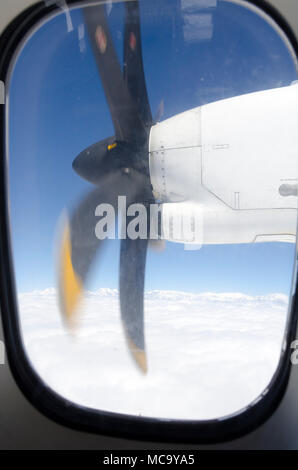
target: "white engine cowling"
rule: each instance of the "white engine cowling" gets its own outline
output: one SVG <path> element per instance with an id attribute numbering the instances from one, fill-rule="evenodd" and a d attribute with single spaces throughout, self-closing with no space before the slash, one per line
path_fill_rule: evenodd
<path id="1" fill-rule="evenodd" d="M 190 199 L 196 194 L 201 183 L 201 108 L 195 108 L 195 109 L 182 113 L 155 125 L 151 130 L 149 144 L 149 158 L 151 182 L 156 195 L 162 200 L 175 202 Z"/>
<path id="2" fill-rule="evenodd" d="M 156 198 L 164 202 L 163 209 L 164 239 L 187 243 L 238 243 L 247 243 L 255 241 L 293 241 L 296 234 L 296 226 L 298 182 L 297 134 L 298 123 L 298 83 L 291 86 L 256 92 L 211 103 L 182 113 L 151 127 L 149 146 L 149 160 L 151 181 Z M 204 235 L 195 234 L 192 241 L 190 232 L 182 237 L 172 234 L 170 227 L 179 226 L 181 220 L 189 227 L 197 213 L 201 220 L 199 232 L 203 228 Z"/>

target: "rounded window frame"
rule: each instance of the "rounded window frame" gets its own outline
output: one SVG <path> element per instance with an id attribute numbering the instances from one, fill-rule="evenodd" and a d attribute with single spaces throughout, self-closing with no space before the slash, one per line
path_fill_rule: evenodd
<path id="1" fill-rule="evenodd" d="M 69 401 L 56 393 L 42 381 L 31 365 L 24 350 L 18 317 L 11 246 L 7 189 L 6 118 L 6 107 L 4 103 L 0 108 L 1 142 L 0 186 L 0 306 L 9 365 L 18 386 L 32 405 L 49 418 L 65 426 L 82 431 L 90 432 L 125 438 L 160 441 L 208 444 L 230 440 L 241 436 L 256 428 L 271 416 L 279 404 L 287 388 L 291 366 L 291 343 L 295 338 L 298 315 L 297 292 L 297 281 L 292 301 L 285 337 L 286 345 L 281 354 L 278 366 L 266 391 L 247 407 L 232 415 L 210 420 L 183 420 L 148 418 L 97 410 L 79 405 Z M 5 83 L 13 59 L 17 50 L 30 31 L 47 17 L 61 11 L 58 5 L 52 4 L 47 6 L 45 2 L 40 2 L 28 8 L 8 25 L 0 38 L 0 79 Z M 288 24 L 275 8 L 264 0 L 241 0 L 256 7 L 270 17 L 284 33 L 291 45 L 298 60 L 298 43 L 295 35 Z M 68 0 L 65 4 L 69 7 L 83 5 L 83 0 Z M 96 0 L 88 0 L 87 4 L 96 3 Z"/>

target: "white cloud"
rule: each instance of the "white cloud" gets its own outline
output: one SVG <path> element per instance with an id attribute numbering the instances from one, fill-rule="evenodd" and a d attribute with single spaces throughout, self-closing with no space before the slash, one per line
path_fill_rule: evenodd
<path id="1" fill-rule="evenodd" d="M 79 404 L 105 410 L 145 416 L 188 419 L 210 419 L 233 413 L 252 402 L 267 386 L 277 366 L 286 321 L 288 300 L 287 296 L 280 294 L 253 297 L 240 293 L 209 293 L 196 294 L 173 291 L 153 291 L 146 293 L 145 300 L 146 341 L 149 370 L 147 375 L 143 376 L 134 365 L 126 346 L 121 326 L 117 290 L 100 288 L 97 292 L 87 292 L 82 307 L 82 316 L 77 334 L 71 335 L 65 331 L 60 318 L 55 289 L 49 289 L 19 295 L 20 314 L 25 346 L 30 359 L 38 373 L 47 384 L 63 396 Z"/>

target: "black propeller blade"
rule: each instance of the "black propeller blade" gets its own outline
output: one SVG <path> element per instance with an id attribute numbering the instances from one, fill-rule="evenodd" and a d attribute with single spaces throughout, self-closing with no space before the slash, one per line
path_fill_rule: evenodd
<path id="1" fill-rule="evenodd" d="M 115 130 L 116 140 L 129 142 L 142 141 L 146 138 L 147 134 L 146 122 L 142 122 L 142 116 L 138 114 L 139 101 L 134 99 L 130 92 L 129 78 L 124 82 L 122 72 L 107 23 L 104 4 L 84 9 L 84 17 L 90 40 L 107 101 L 109 106 Z M 129 65 L 126 72 L 130 74 L 131 67 Z M 127 32 L 124 39 L 129 40 Z M 142 63 L 137 68 L 143 68 Z M 135 63 L 134 65 L 138 64 L 138 59 Z"/>
<path id="2" fill-rule="evenodd" d="M 147 364 L 145 351 L 144 328 L 144 292 L 145 270 L 148 239 L 140 239 L 132 240 L 127 238 L 121 241 L 120 266 L 120 280 L 119 284 L 121 316 L 129 348 L 138 364 L 145 373 L 147 370 Z"/>
<path id="3" fill-rule="evenodd" d="M 88 7 L 84 9 L 84 16 L 94 56 L 111 114 L 115 129 L 115 138 L 108 138 L 89 147 L 78 155 L 73 163 L 73 167 L 78 174 L 99 187 L 85 198 L 74 211 L 65 230 L 60 260 L 60 272 L 59 287 L 61 309 L 66 319 L 71 320 L 84 288 L 85 282 L 97 252 L 102 243 L 95 236 L 95 209 L 98 204 L 105 203 L 113 205 L 116 213 L 118 196 L 126 196 L 128 205 L 135 203 L 143 204 L 147 212 L 151 202 L 154 202 L 149 173 L 149 134 L 152 120 L 146 87 L 143 66 L 140 31 L 139 6 L 137 1 L 125 2 L 124 60 L 123 74 L 116 54 L 109 29 L 104 5 Z M 129 347 L 137 363 L 143 372 L 147 371 L 144 334 L 144 282 L 146 257 L 148 238 L 127 239 L 121 241 L 119 284 L 121 316 Z M 147 236 L 150 229 L 148 216 Z M 125 218 L 127 225 L 130 218 Z"/>
<path id="4" fill-rule="evenodd" d="M 149 131 L 152 124 L 152 117 L 148 97 L 145 79 L 143 64 L 139 15 L 139 3 L 136 1 L 125 2 L 125 23 L 124 46 L 124 79 L 130 94 L 137 108 L 138 113 L 143 123 Z"/>

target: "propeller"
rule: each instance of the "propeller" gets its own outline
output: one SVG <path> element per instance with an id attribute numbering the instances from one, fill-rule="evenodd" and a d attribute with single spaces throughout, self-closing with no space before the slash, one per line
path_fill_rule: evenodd
<path id="1" fill-rule="evenodd" d="M 144 333 L 144 284 L 146 257 L 150 228 L 149 205 L 155 202 L 150 181 L 149 168 L 149 133 L 153 122 L 146 87 L 142 56 L 139 7 L 138 1 L 125 2 L 124 63 L 122 72 L 109 29 L 104 5 L 91 6 L 84 9 L 83 14 L 94 57 L 111 115 L 115 131 L 115 135 L 94 144 L 81 152 L 73 161 L 73 169 L 82 177 L 96 186 L 77 206 L 70 216 L 64 229 L 59 260 L 59 292 L 60 306 L 63 317 L 68 325 L 72 324 L 91 267 L 104 242 L 95 236 L 95 208 L 102 203 L 111 204 L 117 210 L 118 196 L 126 196 L 127 205 L 142 204 L 147 212 L 147 237 L 132 239 L 127 237 L 121 240 L 119 276 L 119 287 L 121 318 L 128 346 L 140 370 L 146 373 L 147 367 Z M 128 227 L 131 217 L 124 217 L 124 231 Z"/>

